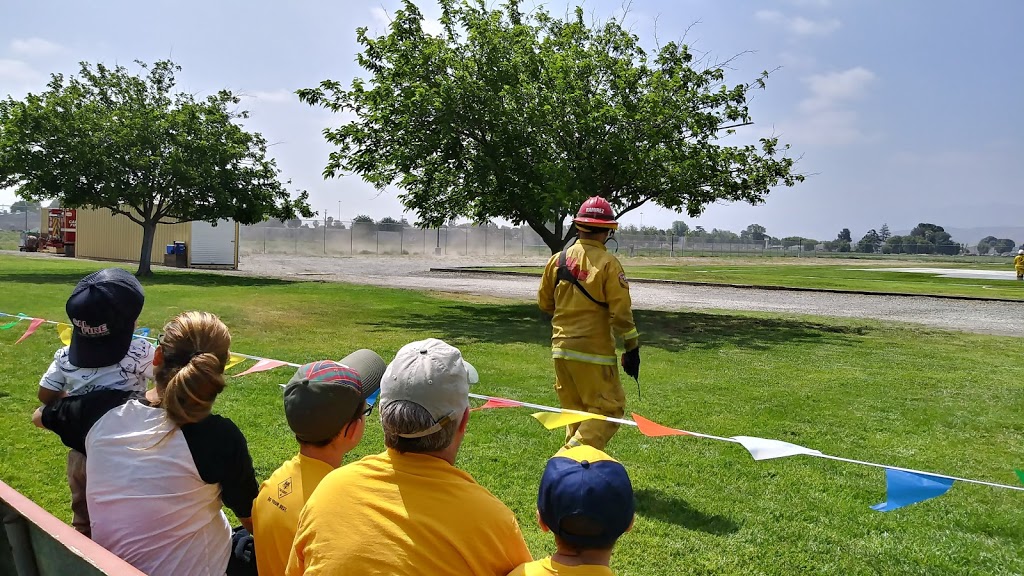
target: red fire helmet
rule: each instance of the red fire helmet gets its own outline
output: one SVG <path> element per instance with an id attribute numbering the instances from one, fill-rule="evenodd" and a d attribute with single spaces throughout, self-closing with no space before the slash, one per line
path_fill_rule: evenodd
<path id="1" fill-rule="evenodd" d="M 614 212 L 608 201 L 597 195 L 586 200 L 580 207 L 576 216 L 573 221 L 588 227 L 618 229 L 618 224 L 614 216 Z"/>

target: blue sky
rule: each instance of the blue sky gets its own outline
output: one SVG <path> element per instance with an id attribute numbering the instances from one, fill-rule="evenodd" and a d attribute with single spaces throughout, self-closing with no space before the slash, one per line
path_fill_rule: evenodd
<path id="1" fill-rule="evenodd" d="M 703 0 L 634 0 L 626 20 L 650 48 L 658 39 L 677 39 L 696 21 L 685 40 L 697 50 L 721 60 L 743 52 L 726 79 L 736 83 L 752 79 L 760 70 L 782 67 L 770 77 L 767 90 L 754 94 L 753 125 L 743 138 L 777 133 L 801 159 L 798 169 L 813 176 L 800 186 L 775 190 L 764 205 L 713 205 L 697 220 L 651 206 L 643 208 L 643 224 L 667 227 L 674 220 L 737 231 L 756 221 L 773 234 L 833 239 L 840 228 L 849 227 L 856 237 L 886 221 L 894 231 L 925 220 L 949 227 L 1023 224 L 1024 216 L 1024 116 L 1018 107 L 1024 93 L 1024 42 L 1017 28 L 1024 19 L 1024 2 L 1013 0 L 982 1 L 780 0 L 753 2 Z M 375 217 L 400 216 L 403 210 L 394 189 L 379 193 L 355 176 L 325 181 L 320 176 L 330 150 L 319 131 L 340 119 L 299 103 L 291 92 L 329 78 L 346 81 L 364 73 L 354 64 L 356 26 L 383 31 L 396 0 L 212 1 L 107 1 L 100 3 L 39 0 L 6 4 L 0 24 L 0 94 L 20 95 L 41 89 L 51 72 L 74 72 L 78 60 L 125 64 L 171 57 L 184 67 L 179 87 L 200 94 L 226 87 L 246 95 L 246 105 L 253 115 L 246 125 L 263 133 L 274 146 L 270 149 L 293 186 L 309 190 L 317 210 L 345 219 L 364 213 Z M 591 0 L 582 5 L 599 19 L 623 14 L 620 1 Z M 436 18 L 439 10 L 430 0 L 419 3 L 429 18 Z M 0 191 L 0 205 L 15 200 L 11 191 Z M 562 12 L 565 0 L 545 3 L 554 12 Z M 639 211 L 623 220 L 640 224 Z"/>

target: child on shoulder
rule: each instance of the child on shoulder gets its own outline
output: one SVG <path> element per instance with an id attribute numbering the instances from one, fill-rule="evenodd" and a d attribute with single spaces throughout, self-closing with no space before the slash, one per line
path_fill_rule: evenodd
<path id="1" fill-rule="evenodd" d="M 144 304 L 144 292 L 142 286 L 132 274 L 120 268 L 107 268 L 86 276 L 78 283 L 66 304 L 66 312 L 73 326 L 70 345 L 56 351 L 52 362 L 40 380 L 38 398 L 46 406 L 65 396 L 85 394 L 97 390 L 118 390 L 145 393 L 148 380 L 152 379 L 154 348 L 147 340 L 134 338 L 134 330 Z M 67 460 L 67 476 L 72 498 L 73 527 L 87 536 L 91 533 L 86 499 L 85 455 L 71 448 Z"/>

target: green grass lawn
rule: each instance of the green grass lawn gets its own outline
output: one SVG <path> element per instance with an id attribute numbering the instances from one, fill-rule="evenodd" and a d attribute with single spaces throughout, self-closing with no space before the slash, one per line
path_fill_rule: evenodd
<path id="1" fill-rule="evenodd" d="M 950 295 L 995 298 L 1024 299 L 1024 284 L 1015 280 L 998 280 L 959 278 L 943 278 L 921 273 L 876 271 L 867 268 L 874 267 L 969 268 L 983 270 L 1013 270 L 1012 261 L 1002 263 L 914 263 L 890 262 L 885 264 L 849 263 L 824 265 L 814 264 L 798 264 L 790 260 L 775 259 L 772 265 L 757 264 L 707 265 L 700 263 L 685 265 L 650 265 L 626 258 L 623 262 L 628 277 L 636 279 L 654 279 L 729 284 L 774 286 L 819 289 L 831 289 L 930 295 Z M 490 268 L 539 275 L 544 268 L 536 267 Z"/>
<path id="2" fill-rule="evenodd" d="M 925 330 L 870 322 L 750 314 L 642 311 L 636 311 L 643 344 L 642 400 L 631 381 L 627 384 L 628 408 L 663 424 L 719 435 L 753 435 L 789 441 L 842 456 L 1014 484 L 1013 467 L 1024 467 L 1024 401 L 1019 339 Z M 627 427 L 614 438 L 608 450 L 628 467 L 636 490 L 638 517 L 633 531 L 621 540 L 612 564 L 618 575 L 732 574 L 1024 574 L 1024 493 L 959 483 L 944 497 L 889 513 L 874 512 L 868 507 L 885 499 L 883 470 L 802 457 L 755 463 L 739 445 L 681 437 L 650 439 Z M 388 359 L 406 342 L 434 335 L 460 347 L 482 376 L 474 391 L 546 404 L 556 403 L 548 348 L 549 326 L 531 304 L 337 284 L 304 283 L 163 271 L 146 283 L 147 301 L 140 325 L 156 329 L 180 310 L 201 309 L 217 312 L 233 331 L 235 351 L 298 362 L 341 357 L 357 347 L 371 347 Z M 0 478 L 65 520 L 70 520 L 63 449 L 55 435 L 31 427 L 37 383 L 60 342 L 51 326 L 15 347 L 21 329 L 0 332 Z M 543 430 L 523 408 L 474 412 L 458 463 L 515 510 L 534 555 L 550 553 L 553 543 L 534 524 L 536 489 L 545 460 L 561 446 L 561 433 Z M 265 477 L 297 449 L 283 418 L 280 387 L 291 375 L 287 368 L 231 381 L 215 410 L 233 419 L 247 436 L 260 478 Z M 99 263 L 0 257 L 0 311 L 63 320 L 65 300 L 76 281 Z M 347 460 L 383 449 L 379 425 L 370 424 L 364 441 Z"/>
<path id="3" fill-rule="evenodd" d="M 16 231 L 0 231 L 0 250 L 17 250 L 20 237 L 20 233 Z"/>

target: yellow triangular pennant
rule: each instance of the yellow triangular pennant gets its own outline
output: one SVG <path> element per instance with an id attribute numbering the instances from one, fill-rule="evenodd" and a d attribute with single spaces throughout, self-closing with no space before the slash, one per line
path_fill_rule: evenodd
<path id="1" fill-rule="evenodd" d="M 72 327 L 65 323 L 58 323 L 56 326 L 56 330 L 58 333 L 60 339 L 65 346 L 69 346 L 71 342 L 72 331 Z"/>
<path id="2" fill-rule="evenodd" d="M 233 354 L 230 354 L 229 360 L 225 366 L 225 371 L 245 361 L 247 358 Z"/>
<path id="3" fill-rule="evenodd" d="M 543 412 L 533 413 L 532 416 L 542 423 L 547 429 L 552 430 L 573 424 L 593 419 L 606 419 L 604 416 L 596 414 L 564 413 Z"/>

